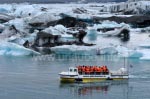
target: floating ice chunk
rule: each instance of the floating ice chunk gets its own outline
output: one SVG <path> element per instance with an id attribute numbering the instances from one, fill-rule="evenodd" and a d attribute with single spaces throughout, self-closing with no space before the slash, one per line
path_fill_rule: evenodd
<path id="1" fill-rule="evenodd" d="M 16 29 L 20 32 L 27 33 L 29 31 L 25 31 L 28 29 L 24 29 L 27 27 L 27 22 L 26 24 L 23 18 L 16 18 L 13 20 L 8 21 L 10 22 L 4 23 L 10 26 L 14 25 Z"/>
<path id="2" fill-rule="evenodd" d="M 124 26 L 120 28 L 116 28 L 113 30 L 105 32 L 96 32 L 99 34 L 105 36 L 116 36 L 120 34 L 121 32 L 122 31 L 126 29 L 128 30 L 128 27 L 126 26 Z"/>
<path id="3" fill-rule="evenodd" d="M 22 4 L 14 6 L 15 8 L 15 12 L 13 14 L 17 17 L 22 17 L 33 16 L 40 12 L 40 10 L 34 7 L 34 5 L 25 4 Z"/>
<path id="4" fill-rule="evenodd" d="M 9 11 L 3 8 L 0 8 L 0 13 L 8 13 Z"/>
<path id="5" fill-rule="evenodd" d="M 119 24 L 113 21 L 104 21 L 100 24 L 94 24 L 93 28 L 96 29 L 101 28 L 99 29 L 108 28 L 112 28 L 121 27 L 127 24 L 123 23 Z"/>
<path id="6" fill-rule="evenodd" d="M 137 49 L 133 49 L 133 50 L 126 48 L 128 47 L 121 46 L 117 46 L 116 48 L 118 52 L 118 54 L 122 57 L 126 57 L 135 58 L 139 58 L 143 57 L 144 54 L 142 50 Z"/>
<path id="7" fill-rule="evenodd" d="M 129 49 L 123 46 L 117 46 L 116 49 L 117 50 L 119 55 L 124 57 L 128 57 L 129 55 Z"/>
<path id="8" fill-rule="evenodd" d="M 1 4 L 0 7 L 0 13 L 10 13 L 12 9 L 12 5 L 6 4 Z"/>
<path id="9" fill-rule="evenodd" d="M 6 22 L 12 19 L 14 19 L 14 17 L 7 14 L 0 13 L 0 20 Z"/>
<path id="10" fill-rule="evenodd" d="M 11 36 L 11 37 L 6 40 L 10 42 L 11 42 L 21 45 L 23 45 L 27 40 L 29 43 L 33 43 L 35 41 L 37 33 L 35 31 L 34 33 L 26 35 L 27 36 L 22 37 L 18 35 Z"/>
<path id="11" fill-rule="evenodd" d="M 65 32 L 67 31 L 67 27 L 66 29 L 63 25 L 56 25 L 54 28 L 60 31 Z"/>
<path id="12" fill-rule="evenodd" d="M 5 27 L 1 34 L 0 33 L 0 38 L 5 39 L 6 39 L 18 33 L 17 32 L 12 26 L 5 26 Z"/>
<path id="13" fill-rule="evenodd" d="M 46 23 L 58 20 L 59 18 L 53 15 L 52 13 L 44 12 L 45 13 L 40 13 L 35 16 L 31 18 L 30 23 L 30 24 L 39 23 L 46 24 Z"/>
<path id="14" fill-rule="evenodd" d="M 60 35 L 61 37 L 68 38 L 72 38 L 74 37 L 70 34 L 67 34 L 67 28 L 62 25 L 57 25 L 53 27 L 51 25 L 50 27 L 45 29 L 44 31 L 43 29 L 44 32 L 49 33 L 53 35 Z"/>
<path id="15" fill-rule="evenodd" d="M 150 44 L 143 44 L 139 45 L 139 47 L 144 48 L 150 48 Z"/>
<path id="16" fill-rule="evenodd" d="M 129 52 L 129 56 L 128 57 L 134 58 L 138 58 L 143 57 L 143 53 L 139 51 L 134 50 L 131 52 Z"/>
<path id="17" fill-rule="evenodd" d="M 0 25 L 0 33 L 4 30 L 5 26 L 1 24 Z"/>
<path id="18" fill-rule="evenodd" d="M 150 60 L 150 50 L 148 49 L 141 49 L 140 52 L 144 55 L 139 59 L 142 60 Z"/>
<path id="19" fill-rule="evenodd" d="M 6 55 L 10 56 L 8 55 L 13 56 L 19 56 L 32 55 L 38 55 L 41 54 L 30 49 L 28 49 L 22 46 L 18 45 L 14 43 L 6 42 L 1 42 L 0 49 L 0 55 Z"/>
<path id="20" fill-rule="evenodd" d="M 109 55 L 116 54 L 119 52 L 114 48 L 116 47 L 106 47 L 98 49 L 97 49 L 96 53 L 97 51 L 97 55 L 101 54 L 105 55 L 103 54 L 107 55 L 105 54 Z"/>
<path id="21" fill-rule="evenodd" d="M 95 55 L 95 52 L 92 50 L 95 49 L 95 46 L 90 47 L 88 46 L 84 46 L 70 45 L 62 45 L 64 46 L 60 46 L 52 47 L 51 50 L 53 51 L 57 54 L 61 54 L 72 55 Z"/>
<path id="22" fill-rule="evenodd" d="M 144 56 L 139 59 L 141 60 L 150 60 L 150 56 Z"/>

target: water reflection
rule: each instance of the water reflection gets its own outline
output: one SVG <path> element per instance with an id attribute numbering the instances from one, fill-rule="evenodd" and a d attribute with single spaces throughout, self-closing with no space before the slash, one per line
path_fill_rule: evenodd
<path id="1" fill-rule="evenodd" d="M 128 80 L 123 80 L 125 81 L 111 81 L 96 83 L 68 83 L 70 84 L 66 83 L 60 83 L 60 88 L 65 89 L 67 89 L 73 92 L 70 92 L 76 94 L 80 96 L 88 95 L 92 95 L 96 93 L 98 93 L 107 94 L 111 89 L 111 87 L 116 86 L 128 86 Z"/>

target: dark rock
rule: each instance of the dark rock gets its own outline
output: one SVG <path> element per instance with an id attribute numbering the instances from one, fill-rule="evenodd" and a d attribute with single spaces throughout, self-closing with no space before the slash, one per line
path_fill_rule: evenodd
<path id="1" fill-rule="evenodd" d="M 45 24 L 43 23 L 38 23 L 40 22 L 36 23 L 30 23 L 28 24 L 34 27 L 39 27 Z"/>
<path id="2" fill-rule="evenodd" d="M 82 30 L 80 30 L 78 36 L 79 42 L 82 42 L 83 44 L 83 39 L 86 35 L 88 33 Z"/>
<path id="3" fill-rule="evenodd" d="M 38 33 L 35 41 L 35 45 L 45 47 L 51 47 L 56 45 L 54 44 L 56 44 L 60 41 L 58 41 L 60 37 L 59 35 L 53 35 L 42 31 Z"/>
<path id="4" fill-rule="evenodd" d="M 42 8 L 39 10 L 43 11 L 47 11 L 48 9 L 44 7 L 40 7 Z"/>
<path id="5" fill-rule="evenodd" d="M 23 45 L 24 47 L 29 48 L 29 41 L 27 40 Z"/>
<path id="6" fill-rule="evenodd" d="M 74 13 L 79 14 L 87 13 L 87 10 L 82 7 L 80 8 L 73 9 L 73 11 Z"/>
<path id="7" fill-rule="evenodd" d="M 104 29 L 98 28 L 97 31 L 101 32 L 99 31 L 106 32 L 114 30 L 114 28 L 102 28 Z"/>
<path id="8" fill-rule="evenodd" d="M 52 21 L 47 23 L 47 27 L 52 26 L 53 26 L 57 25 L 57 21 Z"/>
<path id="9" fill-rule="evenodd" d="M 87 26 L 88 25 L 84 22 L 80 21 L 78 21 L 75 26 L 76 27 L 85 29 Z"/>
<path id="10" fill-rule="evenodd" d="M 88 33 L 83 30 L 79 30 L 79 33 L 74 33 L 73 36 L 78 39 L 79 42 L 82 43 L 83 43 L 83 39 L 86 35 Z"/>
<path id="11" fill-rule="evenodd" d="M 61 24 L 68 28 L 69 27 L 75 27 L 86 28 L 87 26 L 87 25 L 84 21 L 70 16 L 62 14 L 61 16 L 63 17 L 63 18 L 57 21 L 56 24 Z"/>
<path id="12" fill-rule="evenodd" d="M 66 27 L 75 27 L 76 23 L 77 23 L 77 19 L 72 17 L 66 17 L 62 19 L 60 19 L 57 23 L 57 24 L 61 24 L 65 26 Z"/>
<path id="13" fill-rule="evenodd" d="M 130 33 L 130 31 L 126 29 L 123 29 L 118 36 L 119 37 L 121 37 L 121 41 L 125 42 L 128 41 L 129 41 L 130 37 L 129 31 Z"/>

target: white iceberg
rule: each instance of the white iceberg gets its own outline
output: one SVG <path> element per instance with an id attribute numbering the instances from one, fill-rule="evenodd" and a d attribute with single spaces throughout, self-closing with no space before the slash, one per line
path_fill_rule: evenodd
<path id="1" fill-rule="evenodd" d="M 119 34 L 119 32 L 120 34 L 122 30 L 123 31 L 125 29 L 129 30 L 129 25 L 128 25 L 124 23 L 119 24 L 115 22 L 111 21 L 104 21 L 100 24 L 93 24 L 95 25 L 91 27 L 87 27 L 89 31 L 94 30 L 95 30 L 97 34 L 104 36 L 115 36 Z M 105 31 L 106 28 L 106 30 L 109 29 L 111 30 Z"/>
<path id="2" fill-rule="evenodd" d="M 138 50 L 144 55 L 141 57 L 140 56 L 140 60 L 150 60 L 150 49 L 140 49 L 142 50 Z"/>
<path id="3" fill-rule="evenodd" d="M 9 11 L 4 8 L 0 8 L 0 13 L 8 13 Z"/>
<path id="4" fill-rule="evenodd" d="M 28 49 L 22 46 L 18 45 L 14 43 L 6 42 L 1 42 L 0 47 L 0 55 L 15 56 L 19 56 L 34 55 L 38 55 L 41 54 L 37 52 L 30 49 Z"/>
<path id="5" fill-rule="evenodd" d="M 118 52 L 115 47 L 111 46 L 106 47 L 100 48 L 99 47 L 96 51 L 96 54 L 99 55 L 108 55 L 117 54 Z"/>
<path id="6" fill-rule="evenodd" d="M 33 17 L 31 19 L 29 22 L 31 24 L 38 23 L 47 24 L 49 22 L 55 21 L 59 19 L 60 18 L 51 13 L 47 12 L 42 12 L 44 13 L 39 13 Z"/>
<path id="7" fill-rule="evenodd" d="M 0 7 L 0 13 L 10 13 L 12 9 L 12 5 L 6 4 L 1 4 Z"/>
<path id="8" fill-rule="evenodd" d="M 12 13 L 17 17 L 24 17 L 33 16 L 39 13 L 41 11 L 38 9 L 38 5 L 34 6 L 36 5 L 23 4 L 19 4 L 17 5 L 13 5 L 13 9 L 16 10 Z"/>
<path id="9" fill-rule="evenodd" d="M 14 19 L 14 17 L 10 15 L 2 13 L 0 13 L 0 20 L 1 20 L 5 22 L 10 21 L 8 20 Z"/>
<path id="10" fill-rule="evenodd" d="M 116 49 L 118 51 L 118 55 L 121 57 L 135 58 L 140 58 L 144 56 L 144 51 L 143 51 L 140 49 L 130 49 L 126 47 L 122 46 L 117 46 Z"/>
<path id="11" fill-rule="evenodd" d="M 119 52 L 114 48 L 116 47 L 111 46 L 101 47 L 101 48 L 97 46 L 84 46 L 70 45 L 65 45 L 61 46 L 53 47 L 50 49 L 55 52 L 57 54 L 68 54 L 66 55 L 70 54 L 85 55 L 107 55 L 105 54 L 109 55 L 116 54 Z"/>
<path id="12" fill-rule="evenodd" d="M 22 33 L 26 33 L 27 35 L 28 31 L 28 28 L 27 30 L 28 25 L 25 21 L 25 19 L 23 18 L 15 18 L 15 19 L 8 21 L 10 22 L 5 23 L 6 25 L 13 26 L 18 30 L 18 32 Z"/>
<path id="13" fill-rule="evenodd" d="M 104 21 L 100 24 L 93 24 L 95 25 L 91 28 L 97 29 L 96 30 L 100 28 L 100 29 L 107 28 L 112 28 L 121 27 L 127 24 L 123 23 L 119 24 L 113 21 Z"/>
<path id="14" fill-rule="evenodd" d="M 63 38 L 73 38 L 73 35 L 69 34 L 67 34 L 67 30 L 68 32 L 67 28 L 62 25 L 57 25 L 53 27 L 51 26 L 43 30 L 44 32 L 54 35 L 59 35 Z"/>
<path id="15" fill-rule="evenodd" d="M 144 44 L 140 44 L 139 47 L 144 48 L 150 49 L 150 44 L 146 44 L 148 43 Z"/>
<path id="16" fill-rule="evenodd" d="M 52 47 L 51 50 L 53 51 L 57 54 L 72 55 L 95 55 L 95 52 L 92 50 L 96 49 L 95 46 L 90 46 L 92 47 L 87 46 L 83 46 L 71 45 L 62 45 L 64 46 L 60 46 Z"/>
<path id="17" fill-rule="evenodd" d="M 36 38 L 37 34 L 39 31 L 37 30 L 35 30 L 34 33 L 25 35 L 26 36 L 22 36 L 19 34 L 17 34 L 5 39 L 5 41 L 15 43 L 21 45 L 22 45 L 27 41 L 31 44 L 33 44 Z"/>

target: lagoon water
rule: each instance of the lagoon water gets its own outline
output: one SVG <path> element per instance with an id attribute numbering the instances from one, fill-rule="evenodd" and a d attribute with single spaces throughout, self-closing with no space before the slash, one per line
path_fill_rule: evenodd
<path id="1" fill-rule="evenodd" d="M 150 95 L 149 93 L 150 91 L 150 69 L 149 67 L 150 61 L 141 61 L 137 59 L 126 59 L 125 62 L 123 58 L 119 58 L 116 56 L 103 55 L 105 56 L 94 56 L 94 59 L 84 60 L 86 59 L 74 59 L 76 58 L 68 59 L 69 58 L 59 59 L 45 58 L 45 59 L 37 57 L 0 57 L 0 99 L 101 99 L 149 99 Z M 59 76 L 58 73 L 64 70 L 67 70 L 69 66 L 82 65 L 106 65 L 112 70 L 116 70 L 124 66 L 124 62 L 126 66 L 132 64 L 132 68 L 129 69 L 130 73 L 130 78 L 128 81 L 116 82 L 111 81 L 109 82 L 94 83 L 82 84 L 61 84 L 59 80 Z"/>
<path id="2" fill-rule="evenodd" d="M 144 61 L 134 58 L 127 59 L 121 58 L 116 55 L 112 55 L 90 56 L 72 56 L 74 57 L 66 56 L 57 56 L 53 55 L 47 56 L 22 57 L 0 56 L 0 99 L 149 99 L 150 97 L 150 93 L 149 95 L 150 89 L 150 61 Z M 78 65 L 107 65 L 110 70 L 116 70 L 124 66 L 128 66 L 130 75 L 130 79 L 127 81 L 123 81 L 113 82 L 115 81 L 97 83 L 79 84 L 64 84 L 60 83 L 59 75 L 57 74 L 62 71 L 66 70 L 71 66 L 76 66 Z M 141 34 L 131 33 L 129 41 L 125 42 L 121 42 L 119 38 L 106 38 L 99 36 L 92 35 L 88 35 L 85 40 L 86 42 L 95 43 L 100 46 L 107 45 L 110 43 L 127 46 L 132 49 L 136 47 L 141 44 L 146 44 L 150 41 L 148 33 Z"/>

